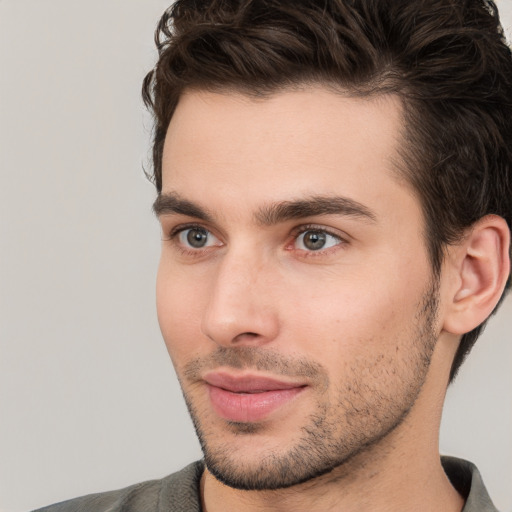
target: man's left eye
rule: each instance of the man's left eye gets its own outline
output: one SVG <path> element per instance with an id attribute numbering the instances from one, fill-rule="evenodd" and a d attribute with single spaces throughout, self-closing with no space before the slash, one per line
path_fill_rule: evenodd
<path id="1" fill-rule="evenodd" d="M 317 251 L 333 247 L 341 243 L 341 239 L 336 236 L 320 230 L 307 230 L 302 233 L 296 238 L 295 245 L 297 249 L 308 251 Z"/>

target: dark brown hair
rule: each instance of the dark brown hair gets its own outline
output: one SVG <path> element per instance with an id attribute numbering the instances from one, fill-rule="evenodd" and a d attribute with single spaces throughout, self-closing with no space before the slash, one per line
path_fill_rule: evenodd
<path id="1" fill-rule="evenodd" d="M 489 0 L 178 0 L 160 19 L 155 38 L 160 60 L 143 81 L 143 98 L 155 117 L 153 148 L 153 179 L 159 193 L 162 186 L 162 154 L 167 127 L 184 89 L 235 90 L 251 95 L 263 96 L 297 84 L 322 83 L 346 90 L 355 95 L 394 93 L 402 99 L 405 115 L 405 143 L 402 149 L 403 172 L 420 198 L 426 222 L 426 239 L 434 274 L 438 278 L 446 245 L 454 243 L 478 220 L 488 214 L 500 215 L 512 226 L 512 57 L 503 34 L 495 4 Z M 483 328 L 483 324 L 463 336 L 452 366 L 451 380 Z"/>

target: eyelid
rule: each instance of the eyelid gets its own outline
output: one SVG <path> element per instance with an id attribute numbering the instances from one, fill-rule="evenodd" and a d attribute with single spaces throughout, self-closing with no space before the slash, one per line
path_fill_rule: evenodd
<path id="1" fill-rule="evenodd" d="M 310 231 L 321 232 L 334 237 L 342 241 L 348 242 L 349 236 L 343 232 L 329 227 L 317 224 L 307 224 L 298 226 L 292 230 L 291 235 L 295 238 L 304 233 Z"/>
<path id="2" fill-rule="evenodd" d="M 289 250 L 295 250 L 300 252 L 309 257 L 320 256 L 330 252 L 335 251 L 349 244 L 350 237 L 344 233 L 332 228 L 327 227 L 323 225 L 313 224 L 308 224 L 295 227 L 290 234 L 292 238 L 291 242 L 287 243 L 286 248 Z M 335 245 L 324 249 L 310 250 L 301 249 L 294 246 L 300 236 L 310 231 L 315 232 L 320 232 L 337 239 L 340 242 Z"/>
<path id="3" fill-rule="evenodd" d="M 181 255 L 185 257 L 187 260 L 194 261 L 200 260 L 213 251 L 223 246 L 224 244 L 221 238 L 215 234 L 213 230 L 199 222 L 187 222 L 179 224 L 169 229 L 163 229 L 163 233 L 168 233 L 167 237 L 162 240 L 171 244 L 170 246 Z M 200 247 L 194 247 L 183 241 L 180 235 L 189 230 L 194 230 L 194 229 L 205 232 L 208 236 L 208 241 L 207 245 Z"/>
<path id="4" fill-rule="evenodd" d="M 200 222 L 190 221 L 192 222 L 185 222 L 177 224 L 167 229 L 164 223 L 162 223 L 162 231 L 167 234 L 166 240 L 171 240 L 175 238 L 182 232 L 188 229 L 194 229 L 203 230 L 211 234 L 216 238 L 220 239 L 219 235 L 216 235 L 214 230 Z"/>
<path id="5" fill-rule="evenodd" d="M 170 240 L 174 239 L 182 232 L 188 229 L 200 229 L 204 230 L 208 232 L 212 232 L 209 229 L 198 223 L 194 222 L 187 222 L 189 223 L 185 223 L 174 226 L 170 231 L 168 236 Z"/>

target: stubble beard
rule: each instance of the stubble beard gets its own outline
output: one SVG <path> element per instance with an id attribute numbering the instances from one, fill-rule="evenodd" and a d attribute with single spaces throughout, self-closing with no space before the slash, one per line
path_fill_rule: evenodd
<path id="1" fill-rule="evenodd" d="M 273 490 L 286 488 L 306 482 L 346 466 L 358 456 L 375 448 L 404 421 L 415 402 L 424 384 L 437 338 L 435 331 L 438 303 L 438 282 L 433 280 L 418 310 L 414 341 L 411 345 L 415 349 L 396 364 L 394 360 L 387 360 L 388 366 L 383 367 L 385 357 L 377 357 L 365 366 L 360 365 L 350 369 L 350 374 L 336 390 L 337 399 L 333 403 L 319 398 L 315 410 L 301 427 L 298 439 L 284 452 L 265 452 L 256 464 L 249 464 L 235 452 L 229 442 L 217 441 L 202 423 L 201 414 L 182 385 L 184 397 L 203 451 L 206 466 L 211 474 L 221 482 L 233 488 L 244 490 Z M 252 347 L 219 348 L 206 360 L 195 360 L 186 365 L 185 377 L 191 378 L 199 373 L 200 369 L 213 364 L 272 371 L 277 375 L 306 375 L 317 382 L 320 398 L 330 386 L 328 375 L 320 365 L 306 361 L 290 361 L 278 353 Z M 367 382 L 361 375 L 387 371 L 393 363 L 392 370 L 396 370 L 394 384 L 402 382 L 401 387 L 382 390 L 377 380 Z M 227 430 L 237 436 L 256 436 L 266 428 L 258 423 L 243 423 L 227 422 Z"/>

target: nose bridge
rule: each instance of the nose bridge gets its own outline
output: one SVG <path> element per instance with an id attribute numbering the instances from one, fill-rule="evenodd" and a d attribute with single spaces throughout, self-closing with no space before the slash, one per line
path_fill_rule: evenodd
<path id="1" fill-rule="evenodd" d="M 270 286 L 272 270 L 271 263 L 264 253 L 248 246 L 242 246 L 230 248 L 218 263 L 215 277 L 212 281 L 209 300 L 203 318 L 202 327 L 204 334 L 217 343 L 222 345 L 245 344 L 262 344 L 270 341 L 277 335 L 278 323 L 276 305 L 272 303 Z"/>

